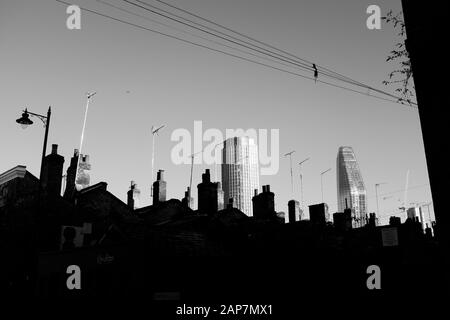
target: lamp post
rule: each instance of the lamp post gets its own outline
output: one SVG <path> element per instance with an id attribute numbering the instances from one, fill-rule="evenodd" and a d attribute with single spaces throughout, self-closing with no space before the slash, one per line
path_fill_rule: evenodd
<path id="1" fill-rule="evenodd" d="M 330 168 L 326 170 L 322 172 L 321 171 L 320 177 L 321 175 L 321 187 L 322 199 L 322 203 L 324 202 L 323 189 L 323 175 L 331 170 L 331 168 Z"/>
<path id="2" fill-rule="evenodd" d="M 38 118 L 43 122 L 45 130 L 43 149 L 41 161 L 39 188 L 39 194 L 40 192 L 42 183 L 42 179 L 44 160 L 46 153 L 47 142 L 50 123 L 51 113 L 51 107 L 49 107 L 46 115 L 47 116 L 34 113 L 31 112 L 26 109 L 22 112 L 22 117 L 16 120 L 17 123 L 20 124 L 23 129 L 25 129 L 29 126 L 33 124 L 33 121 L 29 119 L 30 115 Z"/>

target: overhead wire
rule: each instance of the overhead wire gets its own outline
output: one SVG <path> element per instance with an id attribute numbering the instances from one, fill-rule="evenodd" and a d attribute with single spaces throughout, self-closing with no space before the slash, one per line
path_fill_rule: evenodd
<path id="1" fill-rule="evenodd" d="M 212 33 L 177 20 L 181 19 L 215 32 L 222 34 L 233 39 L 244 43 L 244 46 L 250 45 L 262 50 L 269 52 L 269 56 L 278 55 L 283 61 L 292 63 L 298 67 L 311 71 L 317 71 L 313 66 L 315 64 L 305 59 L 300 58 L 292 54 L 261 41 L 255 39 L 244 34 L 193 13 L 160 0 L 154 0 L 185 13 L 234 33 L 251 40 L 259 43 L 295 58 L 303 62 L 296 61 L 291 58 L 287 57 L 261 47 L 242 40 L 204 25 L 180 16 L 152 5 L 142 0 L 134 0 L 150 8 L 152 8 L 173 16 L 167 18 L 189 26 L 192 28 L 211 34 Z M 319 73 L 331 78 L 364 88 L 368 90 L 366 95 L 370 95 L 370 90 L 396 99 L 401 102 L 401 98 L 392 94 L 386 92 L 382 90 L 374 88 L 333 71 L 327 68 L 319 66 Z M 130 4 L 159 15 L 166 16 L 165 15 L 150 9 L 141 6 L 128 0 L 121 0 Z M 408 105 L 415 105 L 417 104 L 411 101 Z M 215 35 L 216 36 L 223 39 L 221 36 Z M 226 39 L 225 40 L 230 41 L 232 40 Z M 173 18 L 174 17 L 179 18 L 177 19 Z M 257 51 L 261 53 L 258 49 Z M 287 61 L 285 59 L 291 60 Z"/>
<path id="2" fill-rule="evenodd" d="M 287 70 L 271 65 L 257 61 L 228 52 L 215 48 L 214 48 L 192 41 L 153 29 L 131 22 L 118 18 L 109 15 L 101 12 L 84 7 L 80 7 L 80 9 L 90 13 L 122 23 L 131 26 L 144 30 L 180 41 L 189 44 L 219 53 L 221 53 L 235 58 L 263 66 L 286 73 L 296 76 L 311 80 L 315 80 L 314 78 L 295 72 Z M 368 95 L 364 92 L 360 91 L 349 88 L 325 81 L 321 80 L 316 81 L 325 84 L 345 90 L 364 95 Z M 375 95 L 370 95 L 370 97 L 376 98 L 382 100 L 400 104 L 405 105 L 398 97 L 391 95 L 395 100 L 385 98 Z M 72 5 L 65 1 L 61 0 L 55 0 L 56 2 L 67 5 Z M 123 1 L 129 2 L 128 0 Z"/>

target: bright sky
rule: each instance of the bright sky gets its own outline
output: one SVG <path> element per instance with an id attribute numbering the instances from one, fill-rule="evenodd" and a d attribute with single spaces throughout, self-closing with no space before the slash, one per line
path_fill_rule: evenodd
<path id="1" fill-rule="evenodd" d="M 332 168 L 324 177 L 324 196 L 332 212 L 336 212 L 336 157 L 339 145 L 353 146 L 367 188 L 369 211 L 376 210 L 375 183 L 387 182 L 379 188 L 381 215 L 394 211 L 403 201 L 407 170 L 410 170 L 408 202 L 428 202 L 431 197 L 418 112 L 407 107 L 330 87 L 187 44 L 84 12 L 81 17 L 81 30 L 67 30 L 66 25 L 66 7 L 52 0 L 29 1 L 19 0 L 2 0 L 0 6 L 0 87 L 2 91 L 0 126 L 1 145 L 0 172 L 20 164 L 26 165 L 29 171 L 38 176 L 44 130 L 37 119 L 34 126 L 24 131 L 15 123 L 25 106 L 32 112 L 44 114 L 50 104 L 53 110 L 49 142 L 59 144 L 59 152 L 66 157 L 65 170 L 79 141 L 83 122 L 86 91 L 98 91 L 90 106 L 83 153 L 90 155 L 92 165 L 91 184 L 107 181 L 109 190 L 124 201 L 131 180 L 135 180 L 141 190 L 141 205 L 150 204 L 151 166 L 151 125 L 167 124 L 157 139 L 156 169 L 165 168 L 169 198 L 182 198 L 189 181 L 190 165 L 174 165 L 171 159 L 171 150 L 177 144 L 170 139 L 173 130 L 184 128 L 193 133 L 194 120 L 202 120 L 204 129 L 216 128 L 225 134 L 227 128 L 280 129 L 280 167 L 277 175 L 261 176 L 260 185 L 270 184 L 276 195 L 277 210 L 286 211 L 291 192 L 289 160 L 282 155 L 296 149 L 293 160 L 295 165 L 306 157 L 312 158 L 304 164 L 304 193 L 306 205 L 321 202 L 320 172 Z M 394 88 L 385 87 L 382 82 L 396 66 L 384 61 L 398 39 L 391 25 L 382 25 L 382 30 L 367 30 L 366 25 L 366 9 L 374 1 L 358 0 L 333 1 L 317 0 L 294 1 L 282 0 L 167 0 L 176 5 L 302 57 L 374 87 L 393 92 Z M 175 33 L 138 17 L 125 14 L 92 0 L 76 0 L 76 4 L 166 32 Z M 380 6 L 383 14 L 390 10 L 400 11 L 400 1 L 379 0 L 376 4 Z M 195 165 L 193 186 L 201 181 L 201 174 L 207 166 Z M 300 199 L 298 165 L 294 168 L 295 198 Z M 118 0 L 105 0 L 153 18 L 148 12 L 140 11 Z"/>

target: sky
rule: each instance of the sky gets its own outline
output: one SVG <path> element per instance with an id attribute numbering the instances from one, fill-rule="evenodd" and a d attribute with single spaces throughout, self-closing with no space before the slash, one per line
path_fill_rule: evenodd
<path id="1" fill-rule="evenodd" d="M 194 121 L 202 121 L 203 129 L 216 128 L 225 134 L 225 129 L 279 129 L 279 170 L 277 174 L 260 176 L 260 185 L 270 184 L 275 197 L 277 211 L 287 211 L 287 203 L 291 196 L 289 159 L 282 156 L 293 149 L 294 197 L 299 201 L 300 195 L 298 161 L 311 157 L 303 166 L 304 200 L 307 205 L 321 202 L 320 172 L 332 168 L 323 178 L 324 201 L 329 204 L 331 213 L 337 210 L 336 173 L 336 157 L 339 146 L 351 146 L 355 152 L 367 190 L 369 212 L 376 211 L 375 184 L 383 182 L 379 189 L 380 214 L 384 220 L 403 203 L 407 173 L 409 169 L 408 203 L 432 201 L 418 112 L 412 108 L 331 87 L 194 46 L 82 11 L 80 30 L 68 30 L 66 6 L 52 0 L 1 0 L 0 5 L 0 140 L 1 144 L 0 173 L 20 164 L 38 177 L 44 131 L 38 119 L 30 128 L 23 130 L 14 122 L 26 106 L 32 112 L 45 114 L 49 105 L 53 107 L 47 151 L 52 143 L 59 144 L 59 153 L 66 157 L 65 171 L 75 148 L 79 147 L 86 101 L 86 92 L 98 91 L 91 102 L 86 125 L 83 154 L 88 154 L 92 165 L 91 184 L 103 181 L 108 182 L 108 190 L 124 201 L 132 179 L 141 191 L 141 205 L 150 205 L 152 139 L 151 126 L 165 124 L 156 141 L 155 169 L 164 169 L 169 198 L 182 198 L 189 183 L 190 165 L 173 163 L 170 152 L 178 142 L 171 141 L 171 135 L 175 130 L 184 128 L 193 134 Z M 328 0 L 276 0 L 169 0 L 173 4 L 340 73 L 371 86 L 392 92 L 394 87 L 386 87 L 381 83 L 397 65 L 386 62 L 386 57 L 399 39 L 391 25 L 382 24 L 380 31 L 366 28 L 367 6 L 377 4 L 384 15 L 391 9 L 397 12 L 401 10 L 400 1 Z M 138 24 L 199 42 L 205 42 L 134 16 L 119 11 L 93 0 L 74 0 L 74 4 L 90 8 Z M 104 0 L 143 15 L 174 25 L 118 0 Z M 203 171 L 211 166 L 195 164 L 193 178 L 194 196 Z"/>

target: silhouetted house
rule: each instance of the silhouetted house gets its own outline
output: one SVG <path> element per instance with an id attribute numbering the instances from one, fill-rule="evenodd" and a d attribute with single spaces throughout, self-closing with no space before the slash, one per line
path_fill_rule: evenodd
<path id="1" fill-rule="evenodd" d="M 164 179 L 163 174 L 164 170 L 159 170 L 157 174 L 157 179 L 153 184 L 153 205 L 166 201 L 166 181 L 164 181 Z"/>
<path id="2" fill-rule="evenodd" d="M 290 200 L 288 203 L 288 211 L 289 223 L 293 223 L 302 219 L 302 210 L 301 212 L 299 201 L 295 200 Z"/>
<path id="3" fill-rule="evenodd" d="M 326 224 L 329 220 L 328 205 L 325 203 L 321 203 L 319 204 L 311 205 L 309 206 L 309 210 L 310 220 L 313 225 L 323 226 L 327 225 Z"/>
<path id="4" fill-rule="evenodd" d="M 133 181 L 131 181 L 130 189 L 127 193 L 127 203 L 130 208 L 134 210 L 140 207 L 140 191 L 137 187 L 137 184 Z"/>
<path id="5" fill-rule="evenodd" d="M 8 286 L 13 293 L 22 294 L 27 284 L 26 280 L 34 271 L 33 266 L 32 254 L 35 243 L 34 232 L 35 228 L 34 226 L 37 203 L 37 194 L 39 186 L 39 180 L 34 175 L 27 171 L 25 166 L 20 165 L 0 174 L 0 245 L 1 251 L 0 284 L 0 288 L 5 288 Z"/>
<path id="6" fill-rule="evenodd" d="M 1 174 L 0 175 L 0 209 L 5 211 L 20 206 L 22 203 L 36 200 L 36 196 L 39 188 L 39 179 L 26 170 L 26 166 L 19 165 Z"/>
<path id="7" fill-rule="evenodd" d="M 263 185 L 262 188 L 262 192 L 258 194 L 258 190 L 255 188 L 255 194 L 252 199 L 253 205 L 253 216 L 258 219 L 272 219 L 277 217 L 277 212 L 276 214 L 275 208 L 274 193 L 270 191 L 270 185 Z"/>
<path id="8" fill-rule="evenodd" d="M 257 284 L 268 269 L 262 267 L 268 259 L 284 263 L 301 253 L 303 261 L 319 261 L 323 265 L 333 265 L 335 258 L 343 257 L 359 263 L 364 259 L 385 262 L 393 257 L 399 261 L 421 261 L 424 256 L 421 250 L 433 244 L 429 228 L 425 237 L 417 217 L 410 218 L 403 224 L 394 219 L 395 226 L 377 227 L 375 214 L 370 214 L 368 227 L 351 230 L 351 209 L 334 214 L 334 227 L 328 224 L 328 206 L 324 203 L 309 206 L 310 220 L 301 220 L 298 201 L 292 200 L 288 203 L 290 220 L 299 222 L 286 224 L 275 211 L 274 194 L 266 184 L 253 198 L 253 218 L 233 206 L 233 198 L 230 198 L 226 208 L 221 209 L 219 184 L 211 182 L 209 170 L 205 172 L 199 185 L 199 210 L 194 212 L 189 205 L 189 189 L 182 201 L 175 199 L 166 200 L 166 184 L 160 170 L 154 186 L 154 204 L 139 209 L 136 204 L 139 194 L 136 184 L 132 183 L 125 203 L 108 191 L 106 182 L 102 182 L 75 190 L 73 175 L 67 189 L 73 188 L 70 197 L 60 197 L 63 158 L 57 154 L 57 146 L 53 145 L 51 153 L 44 160 L 42 197 L 38 202 L 39 180 L 20 165 L 0 175 L 0 247 L 6 249 L 2 252 L 5 263 L 0 278 L 0 286 L 7 278 L 9 286 L 18 292 L 26 290 L 45 296 L 53 295 L 114 296 L 137 289 L 144 293 L 173 288 L 186 288 L 186 283 L 195 284 L 199 277 L 207 278 L 212 287 L 225 278 L 232 288 L 236 287 L 231 281 L 238 283 L 248 280 L 249 273 L 242 273 L 242 265 L 249 270 Z M 66 290 L 67 265 L 80 265 L 82 272 L 82 291 Z M 214 257 L 222 257 L 216 265 L 207 263 Z M 71 165 L 75 169 L 77 157 L 73 157 Z M 37 279 L 35 284 L 29 279 Z"/>
<path id="9" fill-rule="evenodd" d="M 205 173 L 202 176 L 202 182 L 197 186 L 198 190 L 198 214 L 215 214 L 218 210 L 222 210 L 224 206 L 224 193 L 219 182 L 211 182 L 210 175 L 210 170 L 206 169 Z"/>
<path id="10" fill-rule="evenodd" d="M 172 221 L 188 216 L 194 216 L 194 211 L 188 207 L 182 204 L 181 200 L 175 199 L 171 199 L 164 202 L 161 202 L 156 205 L 152 205 L 140 208 L 135 211 L 136 216 L 142 219 L 146 225 L 152 226 L 163 225 Z"/>

